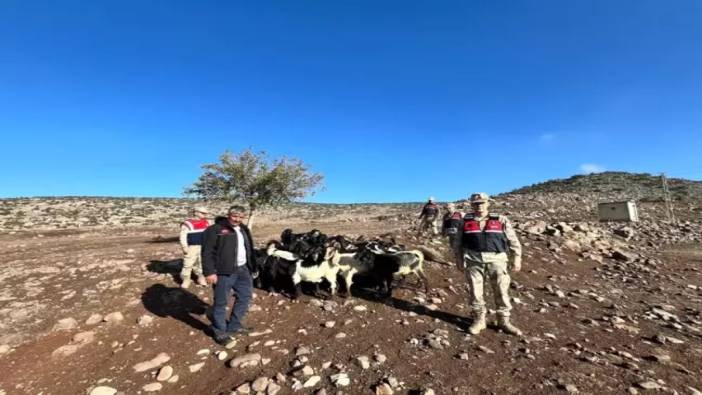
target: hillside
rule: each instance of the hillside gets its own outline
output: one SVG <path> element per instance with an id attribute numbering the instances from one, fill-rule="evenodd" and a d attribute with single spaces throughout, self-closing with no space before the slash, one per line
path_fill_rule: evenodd
<path id="1" fill-rule="evenodd" d="M 607 172 L 595 174 L 574 176 L 567 179 L 553 180 L 521 188 L 497 196 L 495 210 L 508 213 L 515 219 L 596 220 L 597 202 L 608 200 L 637 200 L 640 216 L 645 219 L 660 215 L 663 206 L 660 176 L 618 172 Z M 157 227 L 168 226 L 176 228 L 196 201 L 183 198 L 127 198 L 105 197 L 35 197 L 27 198 L 0 199 L 0 230 L 15 231 L 30 229 L 70 229 L 90 227 Z M 283 221 L 292 225 L 302 222 L 346 222 L 375 220 L 386 221 L 406 221 L 417 216 L 421 203 L 374 204 L 332 204 L 296 203 L 273 209 L 266 209 L 257 213 L 256 222 Z M 691 220 L 698 218 L 702 212 L 702 181 L 678 179 L 669 179 L 669 186 L 674 199 L 674 211 L 678 219 Z M 207 204 L 213 213 L 223 213 L 229 203 L 222 202 Z"/>
<path id="2" fill-rule="evenodd" d="M 260 213 L 253 237 L 259 247 L 288 227 L 301 231 L 317 228 L 328 234 L 377 236 L 391 234 L 410 248 L 423 248 L 430 292 L 417 288 L 414 277 L 398 287 L 390 300 L 380 299 L 359 280 L 351 297 L 329 296 L 326 301 L 306 294 L 296 301 L 258 288 L 246 322 L 255 330 L 228 349 L 216 345 L 208 335 L 207 309 L 213 300 L 210 287 L 179 288 L 182 252 L 175 238 L 178 225 L 194 202 L 186 199 L 72 198 L 29 198 L 0 200 L 0 323 L 0 394 L 127 394 L 156 392 L 164 394 L 459 394 L 543 394 L 700 393 L 702 364 L 702 225 L 699 200 L 676 200 L 677 223 L 660 220 L 661 202 L 639 200 L 641 223 L 598 223 L 595 210 L 598 193 L 588 189 L 597 184 L 601 189 L 644 190 L 650 177 L 609 185 L 598 174 L 548 182 L 498 196 L 493 209 L 510 216 L 523 246 L 523 271 L 512 273 L 511 295 L 513 320 L 526 334 L 522 337 L 509 336 L 492 326 L 476 337 L 466 333 L 471 313 L 465 274 L 446 261 L 448 252 L 445 238 L 419 239 L 414 224 L 421 204 L 293 205 Z M 209 206 L 214 213 L 224 212 L 225 204 Z M 622 175 L 621 179 L 634 180 L 636 175 Z"/>
<path id="3" fill-rule="evenodd" d="M 665 208 L 660 176 L 621 172 L 606 172 L 586 175 L 578 175 L 565 179 L 551 180 L 517 189 L 497 196 L 495 209 L 499 211 L 507 211 L 517 218 L 578 221 L 584 220 L 597 221 L 597 206 L 599 202 L 631 200 L 636 201 L 640 219 L 665 218 Z M 702 182 L 682 179 L 668 179 L 675 216 L 677 220 L 699 220 L 702 210 Z"/>
<path id="4" fill-rule="evenodd" d="M 128 198 L 106 197 L 35 197 L 27 198 L 0 199 L 0 230 L 15 231 L 30 229 L 70 229 L 90 227 L 157 227 L 170 226 L 176 229 L 181 221 L 188 217 L 189 212 L 198 202 L 192 199 L 178 198 Z M 294 203 L 273 209 L 267 208 L 256 213 L 255 222 L 284 221 L 291 224 L 310 220 L 346 222 L 381 215 L 397 216 L 411 207 L 411 211 L 415 211 L 419 204 L 332 204 Z M 213 215 L 224 213 L 230 204 L 226 202 L 204 203 Z"/>
<path id="5" fill-rule="evenodd" d="M 646 173 L 639 173 L 617 172 L 610 171 L 585 175 L 576 175 L 566 179 L 555 179 L 513 190 L 510 194 L 547 193 L 564 193 L 597 194 L 603 199 L 617 199 L 621 198 L 650 201 L 660 201 L 663 197 L 662 181 L 660 175 L 653 175 Z M 673 178 L 668 178 L 668 186 L 673 200 L 696 200 L 702 198 L 702 181 Z"/>

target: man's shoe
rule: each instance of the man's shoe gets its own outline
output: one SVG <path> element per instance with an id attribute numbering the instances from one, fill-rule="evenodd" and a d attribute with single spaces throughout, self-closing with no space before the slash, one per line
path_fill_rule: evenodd
<path id="1" fill-rule="evenodd" d="M 191 281 L 190 279 L 187 279 L 183 280 L 180 286 L 183 289 L 187 289 L 191 285 Z"/>
<path id="2" fill-rule="evenodd" d="M 235 331 L 228 333 L 232 336 L 243 335 L 247 335 L 253 331 L 253 328 L 251 327 L 241 327 Z"/>
<path id="3" fill-rule="evenodd" d="M 225 335 L 225 336 L 218 337 L 214 337 L 215 342 L 220 345 L 224 346 L 226 348 L 230 348 L 236 345 L 237 341 L 234 337 L 229 335 Z"/>
<path id="4" fill-rule="evenodd" d="M 500 317 L 498 320 L 498 327 L 504 331 L 505 333 L 510 334 L 516 336 L 520 336 L 522 335 L 522 331 L 518 328 L 510 323 L 509 317 Z"/>
<path id="5" fill-rule="evenodd" d="M 486 328 L 486 318 L 485 314 L 477 314 L 474 319 L 468 330 L 471 335 L 476 335 Z"/>

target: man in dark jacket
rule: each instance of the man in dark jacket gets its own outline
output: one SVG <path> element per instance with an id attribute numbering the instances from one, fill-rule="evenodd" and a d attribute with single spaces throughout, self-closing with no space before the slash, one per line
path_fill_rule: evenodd
<path id="1" fill-rule="evenodd" d="M 437 221 L 439 216 L 439 206 L 435 202 L 433 197 L 429 197 L 428 202 L 424 205 L 420 214 L 418 218 L 419 224 L 419 235 L 422 236 L 428 231 L 432 237 L 439 234 Z"/>
<path id="2" fill-rule="evenodd" d="M 464 213 L 456 210 L 456 205 L 453 203 L 449 203 L 445 206 L 447 210 L 443 218 L 442 234 L 448 237 L 449 245 L 453 253 L 454 261 L 457 267 L 462 270 L 464 269 L 464 263 L 461 243 L 463 234 Z"/>
<path id="3" fill-rule="evenodd" d="M 245 209 L 241 206 L 232 206 L 228 211 L 227 217 L 218 219 L 215 224 L 205 229 L 203 237 L 202 258 L 203 272 L 209 284 L 214 284 L 213 323 L 212 327 L 215 341 L 220 344 L 227 344 L 232 341 L 235 334 L 243 332 L 242 321 L 247 312 L 252 295 L 253 285 L 253 278 L 258 275 L 255 268 L 253 240 L 250 231 L 242 222 L 245 218 Z M 235 293 L 236 299 L 229 320 L 226 320 L 226 308 L 231 289 Z"/>

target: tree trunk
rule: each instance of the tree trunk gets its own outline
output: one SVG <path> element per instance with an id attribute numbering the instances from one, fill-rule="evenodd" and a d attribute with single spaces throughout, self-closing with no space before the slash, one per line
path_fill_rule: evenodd
<path id="1" fill-rule="evenodd" d="M 252 231 L 253 231 L 254 217 L 255 210 L 252 208 L 250 208 L 249 211 L 246 226 Z"/>

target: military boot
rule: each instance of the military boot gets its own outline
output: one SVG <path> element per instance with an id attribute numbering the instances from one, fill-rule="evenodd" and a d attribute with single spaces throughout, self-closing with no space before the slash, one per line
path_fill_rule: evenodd
<path id="1" fill-rule="evenodd" d="M 204 276 L 205 275 L 199 275 L 197 279 L 197 284 L 201 286 L 205 286 L 208 285 L 208 284 Z"/>
<path id="2" fill-rule="evenodd" d="M 183 289 L 188 289 L 191 284 L 191 280 L 189 279 L 184 279 L 181 284 L 180 287 Z"/>
<path id="3" fill-rule="evenodd" d="M 474 315 L 473 323 L 470 326 L 468 330 L 471 335 L 476 335 L 486 328 L 486 315 L 483 311 L 483 313 L 478 313 Z"/>
<path id="4" fill-rule="evenodd" d="M 522 331 L 518 328 L 510 323 L 510 318 L 506 316 L 502 316 L 498 318 L 498 327 L 504 331 L 505 333 L 517 336 L 521 336 L 522 335 Z"/>

